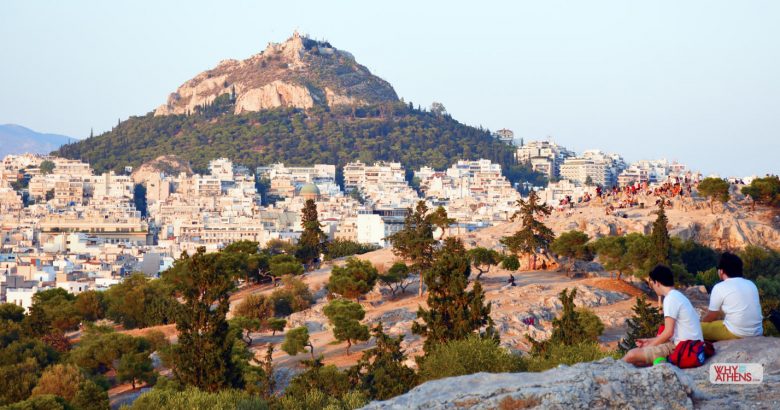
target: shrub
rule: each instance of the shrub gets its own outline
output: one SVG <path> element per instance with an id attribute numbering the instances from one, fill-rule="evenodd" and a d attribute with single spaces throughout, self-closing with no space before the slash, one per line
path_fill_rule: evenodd
<path id="1" fill-rule="evenodd" d="M 421 382 L 443 378 L 470 374 L 481 372 L 497 373 L 525 371 L 522 359 L 501 347 L 493 339 L 483 339 L 476 335 L 461 340 L 454 340 L 442 345 L 437 345 L 421 360 L 418 375 Z"/>
<path id="2" fill-rule="evenodd" d="M 19 323 L 24 319 L 25 310 L 21 307 L 11 303 L 0 303 L 0 321 L 9 321 Z"/>
<path id="3" fill-rule="evenodd" d="M 281 279 L 283 284 L 281 288 L 274 291 L 269 297 L 269 301 L 273 307 L 273 313 L 275 317 L 286 316 L 292 313 L 301 311 L 309 308 L 313 302 L 314 298 L 308 286 L 301 280 L 292 276 L 286 276 Z"/>
<path id="4" fill-rule="evenodd" d="M 26 400 L 14 403 L 2 408 L 5 410 L 65 410 L 71 408 L 63 398 L 52 395 L 42 395 L 40 396 L 31 397 Z"/>
<path id="5" fill-rule="evenodd" d="M 362 407 L 368 403 L 369 401 L 364 393 L 359 391 L 349 391 L 345 393 L 340 397 L 329 396 L 321 390 L 317 389 L 312 389 L 307 391 L 300 396 L 284 396 L 278 400 L 278 407 L 283 410 L 295 410 L 318 409 L 339 410 L 343 409 L 350 410 Z"/>
<path id="6" fill-rule="evenodd" d="M 699 285 L 703 285 L 707 290 L 709 294 L 714 286 L 719 280 L 719 276 L 716 267 L 708 270 L 696 273 L 696 283 Z"/>
<path id="7" fill-rule="evenodd" d="M 36 386 L 32 391 L 32 396 L 53 395 L 61 397 L 68 401 L 72 401 L 75 397 L 80 385 L 85 381 L 85 379 L 79 368 L 73 365 L 68 365 L 58 364 L 46 369 L 41 376 Z"/>
<path id="8" fill-rule="evenodd" d="M 325 260 L 330 260 L 348 256 L 363 254 L 369 252 L 379 249 L 379 247 L 374 245 L 360 243 L 353 241 L 341 239 L 337 239 L 327 244 L 327 252 L 325 256 Z"/>
<path id="9" fill-rule="evenodd" d="M 242 391 L 228 389 L 212 393 L 203 391 L 191 387 L 183 391 L 179 391 L 163 389 L 154 389 L 141 395 L 129 408 L 133 410 L 155 410 L 159 409 L 176 410 L 205 409 L 220 410 L 233 410 L 268 409 L 267 403 L 258 397 Z"/>
<path id="10" fill-rule="evenodd" d="M 605 327 L 602 321 L 593 311 L 587 308 L 582 307 L 576 309 L 579 315 L 579 319 L 585 332 L 586 339 L 594 342 L 598 342 L 598 338 L 602 335 Z"/>
<path id="11" fill-rule="evenodd" d="M 274 277 L 280 278 L 286 275 L 290 275 L 294 276 L 303 274 L 305 269 L 303 265 L 293 256 L 285 254 L 279 254 L 281 255 L 276 255 L 270 258 L 269 265 L 270 274 Z"/>
<path id="12" fill-rule="evenodd" d="M 245 297 L 243 301 L 237 305 L 234 311 L 234 316 L 239 316 L 251 319 L 257 319 L 263 321 L 274 315 L 273 305 L 269 299 L 260 294 L 253 294 Z"/>
<path id="13" fill-rule="evenodd" d="M 598 344 L 593 342 L 583 342 L 578 344 L 568 345 L 560 343 L 552 343 L 548 345 L 544 353 L 539 355 L 534 355 L 524 361 L 528 371 L 539 372 L 553 368 L 563 364 L 568 365 L 572 365 L 576 363 L 593 361 L 608 357 L 618 358 L 617 354 L 613 352 L 603 352 Z"/>
<path id="14" fill-rule="evenodd" d="M 309 368 L 292 379 L 283 396 L 280 400 L 283 409 L 319 409 L 323 408 L 346 409 L 356 408 L 365 405 L 368 401 L 362 393 L 355 390 L 349 375 L 333 365 L 323 366 L 319 360 L 314 360 L 308 363 Z"/>
<path id="15" fill-rule="evenodd" d="M 87 380 L 80 387 L 71 403 L 76 409 L 83 410 L 102 410 L 110 408 L 110 404 L 108 395 L 106 391 L 93 381 Z"/>

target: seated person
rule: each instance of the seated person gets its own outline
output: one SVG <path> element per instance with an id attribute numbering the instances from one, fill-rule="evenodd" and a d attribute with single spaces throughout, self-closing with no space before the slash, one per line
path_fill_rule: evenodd
<path id="1" fill-rule="evenodd" d="M 702 332 L 698 314 L 688 299 L 679 291 L 674 288 L 674 277 L 670 268 L 659 264 L 650 272 L 649 285 L 658 295 L 663 296 L 664 330 L 654 338 L 640 339 L 636 341 L 637 347 L 628 351 L 623 360 L 637 366 L 644 366 L 653 364 L 654 360 L 660 357 L 666 357 L 672 353 L 679 342 L 686 340 L 703 340 Z"/>
<path id="2" fill-rule="evenodd" d="M 757 287 L 752 281 L 743 278 L 743 263 L 737 255 L 727 252 L 721 256 L 718 266 L 718 274 L 721 281 L 714 286 L 710 294 L 710 299 L 708 311 L 704 316 L 701 324 L 705 340 L 714 341 L 733 339 L 763 335 L 762 314 Z"/>

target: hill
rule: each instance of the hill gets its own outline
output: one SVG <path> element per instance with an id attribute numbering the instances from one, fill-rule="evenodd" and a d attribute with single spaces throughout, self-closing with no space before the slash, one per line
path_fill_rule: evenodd
<path id="1" fill-rule="evenodd" d="M 45 154 L 50 152 L 74 139 L 63 135 L 40 133 L 19 125 L 13 124 L 0 125 L 0 158 L 10 154 L 32 153 Z"/>
<path id="2" fill-rule="evenodd" d="M 397 101 L 398 97 L 389 83 L 371 74 L 367 68 L 357 63 L 352 54 L 335 48 L 328 42 L 316 41 L 296 33 L 283 43 L 270 43 L 264 51 L 245 60 L 224 60 L 212 69 L 201 73 L 181 86 L 169 96 L 168 101 L 155 111 L 155 115 L 185 114 L 210 103 L 223 94 L 230 94 L 235 97 L 234 113 L 258 111 L 263 109 L 283 107 L 310 108 L 314 106 L 363 105 Z"/>
<path id="3" fill-rule="evenodd" d="M 131 117 L 108 132 L 61 148 L 56 155 L 87 161 L 99 172 L 112 169 L 118 171 L 126 165 L 138 166 L 162 155 L 175 155 L 191 164 L 193 171 L 203 172 L 211 159 L 225 157 L 250 168 L 282 161 L 290 165 L 310 165 L 316 163 L 329 163 L 341 166 L 351 161 L 399 161 L 410 170 L 426 165 L 443 169 L 459 159 L 490 159 L 501 164 L 510 180 L 542 178 L 515 164 L 513 148 L 496 140 L 489 131 L 460 124 L 443 111 L 429 112 L 400 101 L 391 86 L 357 63 L 350 53 L 333 48 L 329 43 L 316 41 L 296 35 L 281 44 L 270 44 L 266 50 L 243 61 L 225 60 L 215 68 L 200 74 L 180 87 L 163 106 L 143 116 Z"/>

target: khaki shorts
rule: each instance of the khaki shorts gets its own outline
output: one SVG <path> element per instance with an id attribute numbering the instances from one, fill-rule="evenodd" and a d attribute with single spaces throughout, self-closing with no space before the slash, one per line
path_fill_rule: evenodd
<path id="1" fill-rule="evenodd" d="M 671 354 L 674 350 L 676 345 L 672 342 L 667 342 L 660 345 L 645 347 L 641 348 L 641 350 L 644 355 L 645 360 L 647 364 L 653 363 L 654 360 L 659 357 L 666 357 Z"/>

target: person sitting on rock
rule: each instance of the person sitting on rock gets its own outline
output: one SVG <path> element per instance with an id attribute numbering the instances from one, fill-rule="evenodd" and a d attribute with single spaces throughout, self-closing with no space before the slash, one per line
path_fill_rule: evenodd
<path id="1" fill-rule="evenodd" d="M 679 342 L 687 340 L 698 341 L 704 340 L 698 314 L 686 296 L 674 288 L 674 277 L 670 268 L 663 265 L 657 265 L 649 274 L 649 285 L 658 295 L 663 296 L 664 330 L 654 338 L 640 339 L 636 341 L 637 347 L 628 351 L 623 360 L 636 366 L 652 365 L 657 358 L 666 357 L 672 353 Z"/>
<path id="2" fill-rule="evenodd" d="M 705 340 L 714 341 L 734 339 L 763 335 L 762 314 L 759 296 L 756 285 L 751 281 L 743 278 L 743 263 L 739 257 L 732 253 L 726 252 L 721 256 L 718 266 L 718 274 L 721 281 L 714 286 L 710 294 L 710 299 L 708 311 L 702 319 L 702 328 Z"/>

